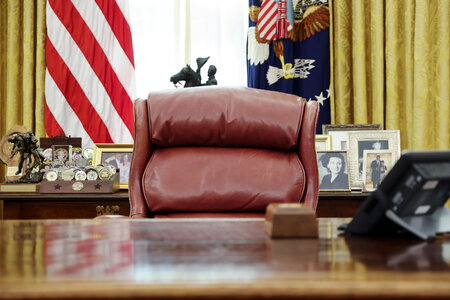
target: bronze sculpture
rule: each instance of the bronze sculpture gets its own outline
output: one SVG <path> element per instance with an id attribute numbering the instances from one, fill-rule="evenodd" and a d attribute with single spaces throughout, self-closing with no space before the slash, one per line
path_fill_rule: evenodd
<path id="1" fill-rule="evenodd" d="M 36 150 L 39 148 L 37 144 L 38 140 L 31 131 L 27 131 L 29 132 L 15 134 L 8 137 L 8 142 L 13 144 L 13 149 L 12 147 L 10 158 L 14 157 L 19 152 L 19 156 L 18 169 L 16 175 L 20 174 L 23 168 L 24 176 L 16 181 L 8 182 L 6 183 L 36 183 L 42 181 L 42 174 L 39 172 L 32 172 L 35 167 L 41 167 L 44 160 L 44 156 Z"/>
<path id="2" fill-rule="evenodd" d="M 215 75 L 217 70 L 215 66 L 214 65 L 210 65 L 208 69 L 208 80 L 206 81 L 206 85 L 217 85 L 217 81 L 215 77 Z"/>
<path id="3" fill-rule="evenodd" d="M 210 65 L 208 71 L 209 80 L 204 84 L 201 83 L 201 78 L 200 71 L 204 64 L 208 61 L 209 57 L 201 58 L 200 57 L 196 59 L 197 65 L 197 70 L 195 71 L 191 68 L 189 64 L 182 68 L 179 72 L 174 75 L 170 77 L 170 81 L 177 87 L 177 84 L 181 81 L 185 81 L 184 88 L 191 87 L 207 85 L 217 85 L 217 81 L 215 78 L 215 74 L 217 70 L 214 65 Z"/>

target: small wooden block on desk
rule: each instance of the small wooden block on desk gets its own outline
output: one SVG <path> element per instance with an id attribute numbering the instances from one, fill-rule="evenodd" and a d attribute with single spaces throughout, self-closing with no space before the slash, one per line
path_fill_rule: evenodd
<path id="1" fill-rule="evenodd" d="M 267 206 L 266 211 L 265 230 L 268 235 L 273 238 L 311 238 L 318 237 L 318 222 L 316 218 L 315 213 L 310 207 L 302 207 L 302 205 L 293 203 L 289 204 L 277 204 L 273 203 Z"/>

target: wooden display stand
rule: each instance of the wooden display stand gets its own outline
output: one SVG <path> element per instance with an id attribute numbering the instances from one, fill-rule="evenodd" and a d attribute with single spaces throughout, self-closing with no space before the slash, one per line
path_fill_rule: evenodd
<path id="1" fill-rule="evenodd" d="M 72 147 L 76 147 L 81 148 L 82 146 L 82 138 L 80 137 L 73 137 L 58 136 L 54 137 L 41 137 L 40 140 L 39 144 L 41 148 L 45 149 L 50 148 L 54 145 L 71 145 Z"/>
<path id="2" fill-rule="evenodd" d="M 59 180 L 53 181 L 42 181 L 40 185 L 40 194 L 47 193 L 52 194 L 67 193 L 76 194 L 99 193 L 114 193 L 120 190 L 119 173 L 116 173 L 111 180 L 99 180 L 91 181 L 87 180 L 83 181 L 78 181 L 74 180 L 70 181 Z"/>
<path id="3" fill-rule="evenodd" d="M 20 183 L 16 184 L 0 184 L 0 192 L 3 193 L 38 193 L 39 191 L 40 184 L 27 184 Z"/>

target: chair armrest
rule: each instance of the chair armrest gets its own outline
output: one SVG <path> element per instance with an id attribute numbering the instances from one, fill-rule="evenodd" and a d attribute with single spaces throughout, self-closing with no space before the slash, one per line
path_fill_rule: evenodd
<path id="1" fill-rule="evenodd" d="M 147 100 L 137 99 L 134 103 L 134 126 L 135 130 L 134 143 L 134 147 L 131 164 L 128 187 L 129 187 L 130 213 L 130 217 L 137 215 L 144 217 L 146 217 L 150 215 L 144 194 L 142 188 L 142 177 L 148 162 L 149 161 L 153 151 L 150 141 L 150 135 Z"/>
<path id="2" fill-rule="evenodd" d="M 300 132 L 300 139 L 298 154 L 306 173 L 306 185 L 304 194 L 300 202 L 316 211 L 319 193 L 318 167 L 315 146 L 315 139 L 316 127 L 319 110 L 319 103 L 315 101 L 308 101 L 305 107 Z"/>

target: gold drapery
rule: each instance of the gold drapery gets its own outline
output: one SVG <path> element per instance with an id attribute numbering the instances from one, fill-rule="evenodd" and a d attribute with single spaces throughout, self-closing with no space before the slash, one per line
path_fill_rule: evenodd
<path id="1" fill-rule="evenodd" d="M 0 0 L 0 101 L 1 105 L 0 114 L 0 139 L 13 125 L 24 125 L 38 136 L 45 136 L 44 121 L 44 112 L 45 102 L 44 98 L 45 58 L 45 43 L 46 35 L 45 18 L 46 0 L 25 1 L 9 0 Z M 0 170 L 0 180 L 3 181 L 4 171 Z"/>
<path id="2" fill-rule="evenodd" d="M 348 124 L 381 123 L 384 129 L 400 129 L 402 149 L 450 149 L 450 70 L 449 38 L 450 26 L 450 0 L 333 0 L 332 5 L 332 22 L 331 26 L 332 46 L 332 121 L 337 124 Z"/>

